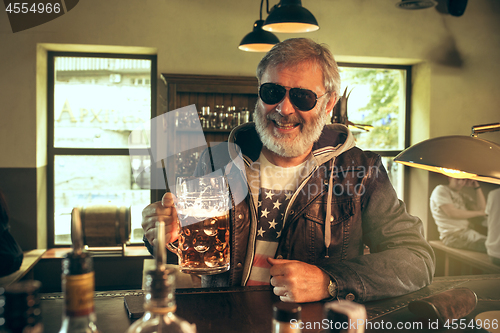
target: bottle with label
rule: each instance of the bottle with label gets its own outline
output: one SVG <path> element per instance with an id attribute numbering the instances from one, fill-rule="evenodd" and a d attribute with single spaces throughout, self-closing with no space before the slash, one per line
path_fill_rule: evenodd
<path id="1" fill-rule="evenodd" d="M 41 318 L 40 299 L 38 294 L 41 284 L 38 280 L 27 280 L 12 284 L 4 289 L 0 287 L 0 333 L 43 333 L 43 324 Z"/>
<path id="2" fill-rule="evenodd" d="M 72 234 L 71 232 L 73 250 L 65 255 L 62 261 L 62 288 L 64 295 L 64 305 L 62 323 L 59 333 L 94 333 L 98 332 L 96 324 L 96 316 L 94 310 L 94 288 L 95 281 L 93 267 L 93 260 L 91 255 L 83 250 L 83 240 L 81 226 L 80 213 L 79 209 L 74 208 L 72 214 Z"/>
<path id="3" fill-rule="evenodd" d="M 164 222 L 157 222 L 156 227 L 157 236 L 156 240 L 155 249 L 156 269 L 148 271 L 146 277 L 145 289 L 144 315 L 130 326 L 126 333 L 196 333 L 196 326 L 175 315 L 176 308 L 175 295 L 175 277 L 176 269 L 165 265 L 166 259 L 165 234 Z"/>
<path id="4" fill-rule="evenodd" d="M 274 333 L 298 333 L 302 332 L 301 327 L 301 309 L 300 305 L 293 303 L 287 303 L 281 302 L 273 305 L 273 322 L 272 331 Z"/>

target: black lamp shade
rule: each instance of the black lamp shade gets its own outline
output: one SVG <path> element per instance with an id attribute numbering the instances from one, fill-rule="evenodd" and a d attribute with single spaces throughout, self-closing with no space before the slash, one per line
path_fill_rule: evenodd
<path id="1" fill-rule="evenodd" d="M 253 31 L 247 34 L 242 40 L 238 48 L 241 50 L 253 52 L 266 52 L 270 50 L 274 45 L 280 42 L 278 38 L 272 33 L 264 30 L 262 28 L 264 21 L 262 20 L 257 20 L 254 24 Z"/>
<path id="2" fill-rule="evenodd" d="M 318 30 L 319 28 L 317 21 L 311 12 L 302 6 L 301 0 L 281 0 L 279 7 L 274 7 L 265 21 L 263 29 L 267 31 L 286 33 L 292 33 L 309 32 Z"/>
<path id="3" fill-rule="evenodd" d="M 441 173 L 454 178 L 461 178 L 472 179 L 489 183 L 500 184 L 500 145 L 487 140 L 480 139 L 475 137 L 461 136 L 445 136 L 426 140 L 412 146 L 400 153 L 394 160 L 394 161 L 408 166 Z"/>

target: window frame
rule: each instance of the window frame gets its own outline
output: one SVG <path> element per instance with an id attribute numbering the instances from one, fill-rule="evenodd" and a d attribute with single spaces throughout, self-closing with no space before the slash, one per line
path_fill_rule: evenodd
<path id="1" fill-rule="evenodd" d="M 395 69 L 404 71 L 405 79 L 404 77 L 405 85 L 405 112 L 404 114 L 405 118 L 404 125 L 405 123 L 404 145 L 404 149 L 378 150 L 369 150 L 383 157 L 395 157 L 402 151 L 410 146 L 411 134 L 411 107 L 412 85 L 412 65 L 378 64 L 361 63 L 343 62 L 338 62 L 339 67 L 371 68 L 376 69 Z M 403 196 L 402 200 L 405 201 L 409 196 L 409 177 L 408 166 L 400 165 L 403 169 Z"/>
<path id="2" fill-rule="evenodd" d="M 58 148 L 54 147 L 54 97 L 55 75 L 55 57 L 78 57 L 101 58 L 138 59 L 147 60 L 151 61 L 150 79 L 151 95 L 151 119 L 156 116 L 157 106 L 157 55 L 149 54 L 104 53 L 100 52 L 76 52 L 54 51 L 48 51 L 47 56 L 47 113 L 48 117 L 47 130 L 47 248 L 69 247 L 67 244 L 55 244 L 55 199 L 54 168 L 55 156 L 63 155 L 76 155 L 113 156 L 129 156 L 129 148 Z M 145 155 L 150 155 L 148 148 L 141 151 Z M 138 154 L 141 150 L 135 148 L 134 153 Z M 150 202 L 153 197 L 153 192 L 150 190 Z"/>

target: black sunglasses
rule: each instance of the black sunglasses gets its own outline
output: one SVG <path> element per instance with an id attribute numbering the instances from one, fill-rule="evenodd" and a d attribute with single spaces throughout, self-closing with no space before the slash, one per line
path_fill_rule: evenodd
<path id="1" fill-rule="evenodd" d="M 260 85 L 259 90 L 259 96 L 264 103 L 270 105 L 278 104 L 284 99 L 286 95 L 286 91 L 289 90 L 289 97 L 291 102 L 298 110 L 303 111 L 309 111 L 313 109 L 316 105 L 318 99 L 326 95 L 326 93 L 318 97 L 315 92 L 307 89 L 299 88 L 293 88 L 285 87 L 281 85 L 274 83 L 263 83 L 265 84 Z"/>

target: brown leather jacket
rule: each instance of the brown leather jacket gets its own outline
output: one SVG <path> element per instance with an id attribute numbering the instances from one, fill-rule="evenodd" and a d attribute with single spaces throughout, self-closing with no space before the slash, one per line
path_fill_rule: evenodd
<path id="1" fill-rule="evenodd" d="M 434 252 L 422 236 L 423 226 L 419 219 L 407 213 L 403 202 L 398 199 L 378 155 L 355 147 L 352 135 L 344 125 L 326 125 L 320 138 L 314 145 L 312 155 L 307 166 L 309 172 L 291 199 L 285 214 L 285 223 L 275 257 L 279 258 L 299 260 L 319 267 L 338 283 L 338 299 L 346 298 L 359 302 L 397 296 L 417 290 L 431 283 L 434 272 Z M 225 273 L 202 277 L 203 287 L 216 287 L 245 285 L 249 277 L 254 255 L 257 226 L 257 198 L 260 182 L 258 165 L 256 165 L 262 146 L 253 124 L 245 124 L 232 131 L 228 143 L 223 143 L 204 153 L 196 171 L 197 175 L 207 174 L 221 168 L 227 175 L 232 196 L 233 208 L 231 212 L 231 269 Z M 370 249 L 370 254 L 362 255 L 366 244 Z"/>

